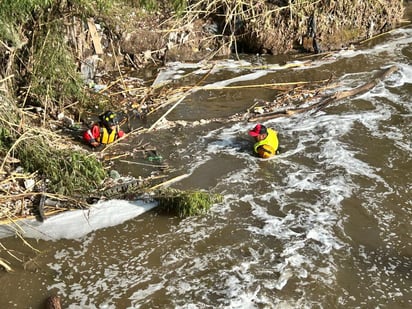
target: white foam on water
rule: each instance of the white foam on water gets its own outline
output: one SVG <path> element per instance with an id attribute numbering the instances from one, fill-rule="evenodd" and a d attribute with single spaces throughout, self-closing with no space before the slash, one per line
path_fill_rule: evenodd
<path id="1" fill-rule="evenodd" d="M 400 68 L 399 74 L 401 75 L 400 78 L 395 80 L 393 85 L 394 87 L 398 87 L 402 86 L 406 84 L 412 84 L 412 65 L 410 64 L 401 63 L 396 65 Z"/>
<path id="2" fill-rule="evenodd" d="M 279 272 L 279 278 L 274 282 L 274 287 L 280 290 L 284 288 L 288 281 L 294 277 L 307 278 L 311 270 L 309 265 L 311 258 L 304 255 L 307 239 L 318 241 L 319 254 L 329 254 L 331 250 L 339 250 L 342 246 L 331 231 L 337 220 L 336 209 L 329 209 L 320 203 L 302 208 L 302 213 L 295 214 L 289 213 L 281 217 L 270 215 L 267 206 L 261 206 L 259 200 L 266 204 L 271 201 L 278 201 L 278 205 L 288 204 L 294 200 L 291 196 L 297 191 L 301 192 L 318 189 L 319 185 L 315 180 L 319 172 L 310 170 L 303 166 L 296 165 L 292 162 L 285 164 L 295 168 L 296 172 L 289 172 L 285 185 L 268 183 L 267 191 L 258 190 L 258 195 L 246 188 L 254 188 L 254 174 L 259 172 L 258 160 L 248 155 L 248 163 L 253 167 L 244 169 L 242 173 L 234 173 L 226 179 L 226 185 L 242 184 L 245 189 L 241 200 L 251 205 L 253 215 L 264 223 L 263 227 L 250 225 L 247 229 L 254 234 L 259 234 L 269 237 L 275 237 L 283 241 L 284 249 L 280 254 L 282 262 L 273 265 L 273 270 Z M 305 144 L 318 139 L 314 136 L 317 132 L 311 133 L 314 128 L 320 129 L 318 120 L 300 120 L 299 125 L 293 126 L 300 134 L 300 152 L 290 152 L 279 159 L 290 159 L 295 154 L 300 153 L 305 150 Z M 341 190 L 342 180 L 340 176 L 323 187 L 330 192 L 330 198 L 324 198 L 325 200 L 333 203 L 332 207 L 337 206 L 344 196 L 350 194 L 350 185 L 343 183 L 349 188 Z M 342 127 L 328 119 L 323 122 L 332 128 L 336 134 L 345 134 L 350 128 L 346 121 L 342 121 Z M 221 150 L 226 152 L 226 148 L 219 145 L 208 143 L 208 150 L 215 153 Z M 224 136 L 228 134 L 239 134 L 238 130 L 234 127 L 224 132 L 215 132 L 217 136 Z M 307 232 L 295 232 L 294 230 L 297 226 L 296 222 L 302 222 L 301 228 L 307 228 Z M 326 147 L 322 153 L 335 152 L 335 148 Z M 225 136 L 224 140 L 236 140 Z M 287 134 L 294 135 L 293 129 Z M 334 134 L 328 138 L 335 138 Z"/>
<path id="3" fill-rule="evenodd" d="M 149 296 L 150 296 L 157 291 L 158 291 L 165 287 L 164 286 L 163 284 L 151 284 L 145 289 L 139 290 L 133 293 L 129 298 L 132 302 L 132 306 L 128 308 L 136 308 L 135 305 L 147 298 Z"/>
<path id="4" fill-rule="evenodd" d="M 173 62 L 167 63 L 165 67 L 161 70 L 159 72 L 152 86 L 158 86 L 169 82 L 173 80 L 178 80 L 186 76 L 186 70 L 194 70 L 190 73 L 196 75 L 211 74 L 215 74 L 222 70 L 236 72 L 242 72 L 242 67 L 246 67 L 251 65 L 251 63 L 243 60 L 236 61 L 234 60 L 227 60 L 225 61 L 221 61 L 214 64 L 201 62 L 195 63 L 191 63 Z"/>
<path id="5" fill-rule="evenodd" d="M 255 80 L 267 74 L 267 71 L 263 70 L 260 70 L 260 71 L 240 76 L 225 80 L 220 81 L 203 86 L 202 89 L 206 90 L 210 89 L 214 89 L 227 86 L 238 82 L 246 81 Z"/>
<path id="6" fill-rule="evenodd" d="M 250 194 L 244 196 L 243 201 L 248 201 L 251 205 L 255 216 L 265 222 L 263 227 L 250 226 L 249 230 L 257 234 L 272 236 L 285 241 L 285 248 L 280 255 L 284 260 L 273 267 L 280 273 L 274 287 L 278 289 L 283 289 L 292 277 L 306 278 L 310 275 L 322 279 L 327 285 L 331 282 L 336 268 L 332 262 L 324 267 L 320 268 L 321 272 L 314 274 L 316 261 L 311 265 L 312 257 L 305 254 L 308 244 L 313 248 L 313 244 L 310 240 L 315 241 L 319 256 L 328 255 L 333 251 L 339 250 L 344 246 L 333 230 L 335 226 L 342 226 L 338 221 L 340 205 L 343 199 L 352 195 L 355 185 L 351 179 L 351 175 L 361 175 L 385 184 L 384 180 L 377 173 L 377 169 L 356 158 L 356 152 L 341 138 L 352 129 L 355 123 L 361 123 L 373 134 L 379 131 L 379 124 L 391 117 L 391 108 L 378 105 L 374 111 L 368 111 L 355 114 L 337 115 L 327 115 L 321 114 L 314 119 L 300 119 L 296 122 L 290 121 L 290 126 L 281 128 L 284 123 L 275 121 L 268 123 L 279 124 L 281 132 L 288 132 L 286 138 L 295 136 L 299 133 L 299 141 L 296 149 L 279 156 L 280 160 L 290 160 L 294 155 L 303 153 L 310 146 L 314 144 L 318 147 L 319 153 L 314 155 L 310 151 L 305 154 L 315 159 L 322 167 L 318 170 L 308 169 L 304 166 L 297 166 L 292 162 L 285 163 L 297 171 L 289 171 L 285 187 L 269 185 L 270 192 L 258 192 L 262 201 L 278 200 L 278 204 L 289 203 L 294 199 L 287 195 L 294 193 L 320 189 L 324 195 L 323 200 L 311 205 L 305 205 L 299 209 L 303 213 L 278 217 L 269 215 L 266 206 L 262 207 L 256 201 L 257 197 Z M 331 170 L 337 170 L 337 168 L 343 170 L 346 176 L 331 174 L 327 183 L 320 184 L 318 175 L 328 175 Z M 244 177 L 227 178 L 227 182 L 232 184 L 242 182 L 249 186 L 253 184 Z M 372 95 L 376 97 L 389 96 L 389 91 L 382 87 Z M 306 236 L 302 240 L 301 233 L 294 232 L 296 222 L 300 222 Z M 209 145 L 208 150 L 215 153 L 227 146 L 217 147 Z M 387 134 L 388 137 L 402 138 L 402 134 Z M 236 131 L 234 127 L 226 132 Z M 253 174 L 251 170 L 247 168 L 247 173 Z M 365 96 L 366 100 L 372 97 Z"/>

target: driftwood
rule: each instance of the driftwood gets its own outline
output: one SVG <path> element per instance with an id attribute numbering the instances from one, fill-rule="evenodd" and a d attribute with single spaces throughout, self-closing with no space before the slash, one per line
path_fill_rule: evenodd
<path id="1" fill-rule="evenodd" d="M 351 90 L 337 92 L 321 101 L 312 105 L 302 108 L 292 108 L 274 112 L 268 113 L 262 115 L 249 117 L 248 120 L 252 122 L 266 120 L 274 118 L 291 116 L 300 113 L 306 112 L 311 110 L 315 110 L 317 111 L 334 102 L 357 95 L 365 93 L 375 87 L 378 83 L 386 78 L 395 72 L 399 69 L 397 66 L 391 66 L 390 68 L 386 69 L 375 77 L 373 80 L 358 87 Z"/>
<path id="2" fill-rule="evenodd" d="M 87 20 L 88 28 L 89 28 L 89 32 L 91 36 L 93 43 L 93 45 L 95 49 L 95 53 L 98 55 L 102 55 L 103 53 L 102 45 L 101 44 L 101 40 L 96 28 L 93 18 L 91 18 Z"/>

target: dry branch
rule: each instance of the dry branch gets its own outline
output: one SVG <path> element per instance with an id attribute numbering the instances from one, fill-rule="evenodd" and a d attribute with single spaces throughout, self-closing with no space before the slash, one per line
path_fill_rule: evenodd
<path id="1" fill-rule="evenodd" d="M 375 87 L 378 83 L 386 78 L 398 70 L 398 66 L 392 66 L 379 74 L 371 81 L 351 90 L 337 92 L 323 100 L 319 102 L 304 108 L 295 108 L 287 109 L 270 113 L 263 115 L 251 117 L 247 120 L 252 122 L 257 121 L 261 121 L 281 117 L 285 117 L 294 115 L 300 113 L 306 112 L 310 110 L 319 110 L 332 103 L 340 100 L 364 93 L 365 93 Z"/>
<path id="2" fill-rule="evenodd" d="M 6 261 L 0 258 L 0 266 L 1 266 L 8 272 L 10 272 L 14 270 L 10 267 Z"/>

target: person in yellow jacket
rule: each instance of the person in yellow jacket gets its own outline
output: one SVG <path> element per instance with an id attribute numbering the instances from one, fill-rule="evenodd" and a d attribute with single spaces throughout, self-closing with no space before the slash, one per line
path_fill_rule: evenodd
<path id="1" fill-rule="evenodd" d="M 100 121 L 94 124 L 90 129 L 86 130 L 83 134 L 83 138 L 86 143 L 95 148 L 105 144 L 109 144 L 120 138 L 124 137 L 125 133 L 119 127 L 118 121 L 116 113 L 108 111 L 103 114 L 99 116 Z"/>
<path id="2" fill-rule="evenodd" d="M 277 153 L 279 143 L 276 131 L 261 124 L 257 124 L 253 129 L 248 132 L 250 136 L 254 137 L 255 141 L 253 148 L 255 154 L 262 158 L 267 158 L 271 157 Z"/>

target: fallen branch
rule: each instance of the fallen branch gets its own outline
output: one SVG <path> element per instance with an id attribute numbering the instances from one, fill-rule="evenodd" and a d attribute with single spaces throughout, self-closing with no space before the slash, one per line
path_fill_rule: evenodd
<path id="1" fill-rule="evenodd" d="M 392 66 L 382 72 L 371 81 L 351 90 L 337 92 L 323 100 L 307 107 L 301 108 L 295 108 L 287 109 L 270 113 L 263 115 L 251 117 L 247 120 L 251 122 L 260 121 L 281 117 L 290 116 L 300 113 L 306 112 L 310 110 L 319 110 L 332 103 L 346 98 L 352 97 L 356 95 L 362 94 L 367 92 L 376 86 L 380 82 L 395 72 L 399 69 L 397 66 Z"/>
<path id="2" fill-rule="evenodd" d="M 328 80 L 324 80 L 320 81 L 306 81 L 294 82 L 274 83 L 265 84 L 253 85 L 248 85 L 228 86 L 207 86 L 200 88 L 202 89 L 211 90 L 232 89 L 256 88 L 267 88 L 280 87 L 291 86 L 304 85 L 314 83 L 321 83 L 326 81 Z"/>

